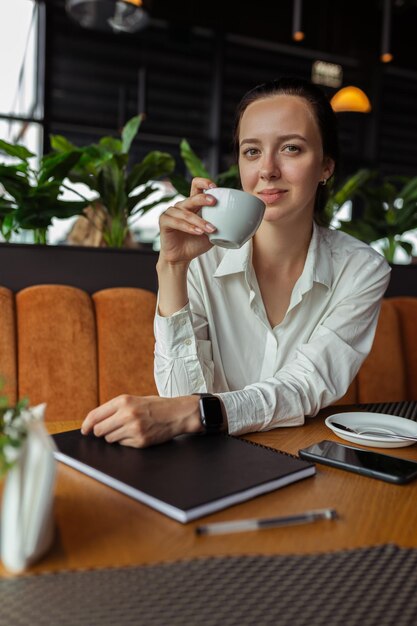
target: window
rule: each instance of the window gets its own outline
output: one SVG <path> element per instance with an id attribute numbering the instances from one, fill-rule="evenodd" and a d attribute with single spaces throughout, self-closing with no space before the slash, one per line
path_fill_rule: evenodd
<path id="1" fill-rule="evenodd" d="M 2 0 L 0 7 L 0 74 L 2 81 L 0 92 L 0 136 L 10 142 L 19 142 L 38 153 L 42 140 L 42 124 L 43 110 L 40 98 L 41 90 L 38 84 L 39 70 L 37 61 L 38 51 L 39 14 L 41 9 L 40 5 L 32 0 Z"/>
<path id="2" fill-rule="evenodd" d="M 40 76 L 41 70 L 38 60 L 39 41 L 38 37 L 39 29 L 39 18 L 42 6 L 33 0 L 3 0 L 0 4 L 0 75 L 2 79 L 0 91 L 0 138 L 10 143 L 21 143 L 37 155 L 41 153 L 43 142 L 43 108 L 41 98 Z M 20 235 L 19 240 L 25 238 Z"/>

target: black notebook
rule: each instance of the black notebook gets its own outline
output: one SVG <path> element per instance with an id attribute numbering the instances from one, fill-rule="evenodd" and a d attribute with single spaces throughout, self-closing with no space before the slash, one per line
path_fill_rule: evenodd
<path id="1" fill-rule="evenodd" d="M 184 523 L 281 487 L 315 474 L 315 465 L 292 455 L 242 439 L 226 435 L 211 436 L 195 435 L 183 435 L 163 444 L 143 449 L 137 449 L 109 443 L 93 435 L 83 436 L 78 429 L 53 435 L 56 446 L 55 455 L 56 459 L 126 494 L 180 522 Z"/>

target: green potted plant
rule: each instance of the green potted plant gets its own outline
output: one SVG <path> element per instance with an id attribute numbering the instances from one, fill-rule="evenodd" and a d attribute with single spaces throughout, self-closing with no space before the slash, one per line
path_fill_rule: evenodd
<path id="1" fill-rule="evenodd" d="M 74 183 L 83 183 L 97 196 L 89 204 L 91 208 L 86 215 L 91 220 L 98 214 L 99 219 L 95 223 L 95 227 L 102 230 L 102 245 L 119 248 L 124 246 L 129 233 L 129 222 L 135 217 L 142 215 L 157 204 L 171 196 L 153 200 L 149 198 L 156 188 L 155 181 L 168 176 L 175 170 L 175 160 L 170 154 L 154 150 L 148 153 L 141 162 L 134 164 L 129 170 L 129 152 L 140 127 L 143 116 L 139 115 L 129 120 L 122 130 L 121 139 L 108 136 L 102 137 L 97 143 L 78 148 L 60 135 L 51 135 L 51 145 L 55 153 L 62 156 L 77 150 L 81 152 L 81 156 L 74 164 L 67 178 Z"/>
<path id="2" fill-rule="evenodd" d="M 374 172 L 367 169 L 360 169 L 354 174 L 350 176 L 337 186 L 333 177 L 328 183 L 329 187 L 329 195 L 325 210 L 325 215 L 326 221 L 330 223 L 345 202 L 350 201 L 357 195 L 361 194 L 361 189 L 365 189 L 369 180 L 374 177 Z"/>
<path id="3" fill-rule="evenodd" d="M 417 229 L 417 177 L 391 176 L 381 177 L 376 170 L 362 169 L 350 178 L 338 189 L 331 193 L 327 208 L 330 217 L 334 216 L 346 200 L 352 200 L 352 217 L 349 221 L 340 220 L 337 225 L 339 229 L 369 244 L 379 241 L 381 250 L 388 262 L 394 263 L 397 250 L 401 249 L 408 255 L 412 255 L 413 247 L 411 243 L 405 239 L 404 234 Z"/>
<path id="4" fill-rule="evenodd" d="M 0 154 L 5 155 L 6 159 L 0 163 L 0 183 L 3 188 L 0 198 L 0 231 L 7 242 L 13 233 L 22 230 L 29 230 L 33 232 L 34 242 L 43 244 L 47 243 L 47 231 L 54 217 L 61 218 L 67 218 L 81 213 L 88 203 L 84 200 L 63 200 L 61 196 L 64 180 L 80 158 L 82 153 L 75 147 L 62 154 L 47 154 L 40 159 L 39 166 L 31 165 L 37 156 L 22 145 L 9 143 L 0 139 Z"/>
<path id="5" fill-rule="evenodd" d="M 150 153 L 139 163 L 129 166 L 130 147 L 140 127 L 141 115 L 127 122 L 120 139 L 105 136 L 96 143 L 79 149 L 61 136 L 52 136 L 52 152 L 42 159 L 43 169 L 50 173 L 49 167 L 56 166 L 47 182 L 56 184 L 47 185 L 40 176 L 35 191 L 28 191 L 29 184 L 24 179 L 29 167 L 27 161 L 34 156 L 23 147 L 4 143 L 9 160 L 0 172 L 0 182 L 4 181 L 10 192 L 18 194 L 16 200 L 6 192 L 0 196 L 0 227 L 7 243 L 0 243 L 0 266 L 2 270 L 1 285 L 15 291 L 40 283 L 57 283 L 75 286 L 91 293 L 104 288 L 121 286 L 136 287 L 157 291 L 155 266 L 157 255 L 153 250 L 136 245 L 131 248 L 119 247 L 129 239 L 128 220 L 134 216 L 140 216 L 156 204 L 172 197 L 171 194 L 153 201 L 151 195 L 157 187 L 155 181 L 173 171 L 176 162 L 170 154 L 155 151 Z M 101 222 L 98 233 L 102 243 L 94 247 L 86 242 L 73 245 L 35 245 L 10 241 L 11 233 L 26 228 L 38 228 L 39 215 L 49 218 L 42 223 L 42 232 L 36 231 L 35 243 L 47 242 L 47 229 L 53 217 L 67 217 L 79 215 L 77 222 Z M 64 200 L 57 190 L 60 182 L 60 192 L 71 189 L 71 181 L 86 183 L 91 191 L 88 198 L 83 196 L 77 201 Z M 18 218 L 26 214 L 26 196 L 39 196 L 38 211 L 30 222 L 21 223 Z M 40 199 L 52 190 L 54 194 L 43 204 Z"/>

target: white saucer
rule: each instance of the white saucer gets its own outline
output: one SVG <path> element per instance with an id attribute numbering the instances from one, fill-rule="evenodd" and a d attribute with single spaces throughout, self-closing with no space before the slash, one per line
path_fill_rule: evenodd
<path id="1" fill-rule="evenodd" d="M 388 429 L 398 435 L 417 437 L 417 423 L 408 419 L 396 416 L 384 414 L 367 412 L 347 412 L 330 415 L 326 418 L 325 423 L 337 436 L 351 442 L 367 446 L 386 448 L 406 447 L 415 444 L 415 441 L 385 436 L 384 435 L 366 434 L 361 435 L 344 431 L 334 426 L 333 421 L 354 429 L 362 430 L 368 428 L 375 428 Z"/>

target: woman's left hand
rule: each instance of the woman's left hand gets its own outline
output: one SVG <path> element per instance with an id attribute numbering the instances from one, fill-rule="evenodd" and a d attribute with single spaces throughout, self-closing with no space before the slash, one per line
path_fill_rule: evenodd
<path id="1" fill-rule="evenodd" d="M 174 398 L 162 398 L 158 396 L 147 396 L 141 397 L 124 394 L 116 397 L 91 411 L 84 420 L 81 427 L 81 432 L 85 435 L 92 432 L 99 437 L 104 437 L 108 443 L 118 442 L 123 445 L 139 448 L 165 442 L 180 434 L 198 432 L 202 430 L 200 419 L 199 404 L 198 396 L 185 396 Z"/>

